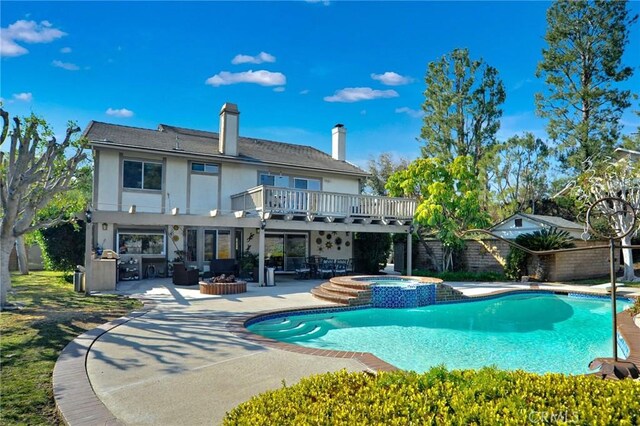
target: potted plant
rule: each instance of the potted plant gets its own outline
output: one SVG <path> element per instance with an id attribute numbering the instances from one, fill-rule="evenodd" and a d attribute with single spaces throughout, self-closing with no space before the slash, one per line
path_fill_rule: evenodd
<path id="1" fill-rule="evenodd" d="M 173 277 L 173 264 L 176 263 L 182 263 L 184 262 L 184 258 L 186 254 L 186 251 L 182 250 L 176 250 L 174 251 L 175 255 L 175 258 L 169 262 L 168 263 L 168 272 L 167 276 L 171 277 L 172 275 Z"/>
<path id="2" fill-rule="evenodd" d="M 259 259 L 258 254 L 253 253 L 248 250 L 246 250 L 242 255 L 240 262 L 240 272 L 242 277 L 245 278 L 251 277 L 254 281 L 257 278 L 258 274 L 257 270 L 258 268 Z"/>

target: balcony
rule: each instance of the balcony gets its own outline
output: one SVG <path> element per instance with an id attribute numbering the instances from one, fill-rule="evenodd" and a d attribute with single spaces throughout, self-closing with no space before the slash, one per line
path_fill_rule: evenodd
<path id="1" fill-rule="evenodd" d="M 273 218 L 288 220 L 298 220 L 353 223 L 375 223 L 388 224 L 393 223 L 402 225 L 408 223 L 412 220 L 416 206 L 415 199 L 337 193 L 265 186 L 258 186 L 241 193 L 232 195 L 232 207 L 234 211 L 247 213 L 256 212 L 266 219 Z"/>

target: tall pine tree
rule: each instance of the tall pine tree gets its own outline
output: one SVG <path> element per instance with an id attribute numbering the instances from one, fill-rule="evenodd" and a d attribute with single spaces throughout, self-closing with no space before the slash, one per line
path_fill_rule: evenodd
<path id="1" fill-rule="evenodd" d="M 542 61 L 538 64 L 537 76 L 545 79 L 546 91 L 536 94 L 537 114 L 548 119 L 547 130 L 549 137 L 557 143 L 559 161 L 567 169 L 580 172 L 587 167 L 585 160 L 601 154 L 610 154 L 619 137 L 620 127 L 619 121 L 623 111 L 630 106 L 630 91 L 619 89 L 616 85 L 632 76 L 632 68 L 621 63 L 625 47 L 629 40 L 629 28 L 638 18 L 630 15 L 625 1 L 556 1 L 547 12 L 547 31 L 545 37 L 548 47 L 542 50 Z"/>
<path id="2" fill-rule="evenodd" d="M 482 157 L 496 144 L 496 134 L 499 129 L 502 112 L 501 106 L 506 98 L 505 89 L 496 69 L 488 65 L 484 61 L 470 59 L 468 49 L 455 49 L 449 54 L 436 61 L 429 63 L 425 78 L 426 86 L 424 103 L 422 107 L 425 113 L 421 135 L 423 142 L 422 153 L 423 157 L 436 157 L 449 162 L 460 156 L 469 156 L 472 160 L 473 168 L 477 177 L 480 173 Z"/>

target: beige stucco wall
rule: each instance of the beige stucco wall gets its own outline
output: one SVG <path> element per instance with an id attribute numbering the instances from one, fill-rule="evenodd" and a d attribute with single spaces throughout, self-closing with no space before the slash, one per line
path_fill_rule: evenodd
<path id="1" fill-rule="evenodd" d="M 186 159 L 180 158 L 174 158 L 168 157 L 166 161 L 165 191 L 167 195 L 166 208 L 169 212 L 172 208 L 179 208 L 180 212 L 185 213 L 187 209 L 187 197 L 188 163 Z"/>
<path id="2" fill-rule="evenodd" d="M 96 167 L 97 173 L 97 181 L 99 186 L 96 192 L 97 196 L 97 209 L 104 210 L 118 211 L 118 199 L 120 168 L 119 154 L 117 151 L 105 150 L 101 150 L 97 158 L 100 164 Z"/>
<path id="3" fill-rule="evenodd" d="M 250 188 L 257 186 L 258 174 L 258 170 L 255 166 L 251 166 L 242 164 L 223 164 L 221 168 L 221 177 L 220 208 L 224 211 L 231 211 L 231 195 L 237 194 L 245 191 Z"/>
<path id="4" fill-rule="evenodd" d="M 322 190 L 326 192 L 334 192 L 352 194 L 359 194 L 359 183 L 358 179 L 351 177 L 350 178 L 337 176 L 332 176 L 323 178 Z"/>

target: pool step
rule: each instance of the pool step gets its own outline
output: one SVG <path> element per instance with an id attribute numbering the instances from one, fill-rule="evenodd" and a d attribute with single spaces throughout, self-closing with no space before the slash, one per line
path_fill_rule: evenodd
<path id="1" fill-rule="evenodd" d="M 371 292 L 368 288 L 359 290 L 333 282 L 326 282 L 312 289 L 311 292 L 317 298 L 345 305 L 354 306 L 369 304 L 371 303 Z"/>

